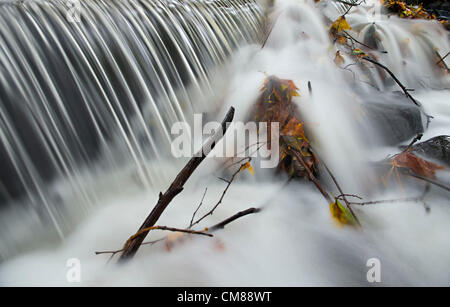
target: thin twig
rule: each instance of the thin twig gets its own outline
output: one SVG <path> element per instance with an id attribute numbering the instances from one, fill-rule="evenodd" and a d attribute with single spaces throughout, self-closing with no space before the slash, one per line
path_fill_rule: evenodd
<path id="1" fill-rule="evenodd" d="M 358 2 L 360 3 L 356 3 L 356 2 L 352 5 L 350 5 L 346 12 L 341 16 L 345 17 L 346 13 L 347 15 L 351 9 L 356 6 L 359 6 L 363 1 Z"/>
<path id="2" fill-rule="evenodd" d="M 247 215 L 256 213 L 261 211 L 261 209 L 252 207 L 245 210 L 239 212 L 234 215 L 215 225 L 207 229 L 211 232 L 215 231 L 219 229 L 223 229 L 226 225 L 232 222 L 237 219 Z"/>
<path id="3" fill-rule="evenodd" d="M 413 202 L 424 201 L 424 199 L 429 190 L 430 185 L 427 182 L 427 184 L 424 191 L 420 196 L 414 197 L 403 198 L 399 199 L 381 200 L 362 202 L 351 202 L 352 205 L 358 205 L 360 206 L 377 204 L 384 203 L 406 202 Z"/>
<path id="4" fill-rule="evenodd" d="M 437 50 L 436 52 L 440 59 L 436 64 L 437 65 L 438 65 L 442 62 L 443 62 L 446 57 L 450 54 L 450 51 L 443 57 L 442 58 L 438 52 Z M 445 65 L 445 62 L 444 63 Z"/>
<path id="5" fill-rule="evenodd" d="M 193 214 L 188 228 L 192 228 L 193 224 L 193 220 L 194 220 L 196 214 L 202 205 L 203 203 L 203 201 L 207 191 L 207 187 L 206 187 L 200 202 L 198 206 L 194 212 Z"/>
<path id="6" fill-rule="evenodd" d="M 341 194 L 337 196 L 336 199 L 343 199 L 343 196 L 357 198 L 362 200 L 362 197 L 359 196 L 354 194 Z"/>
<path id="7" fill-rule="evenodd" d="M 356 3 L 354 3 L 341 0 L 335 0 L 333 1 L 337 2 L 351 6 L 357 6 L 361 4 L 359 3 L 354 2 Z"/>
<path id="8" fill-rule="evenodd" d="M 248 157 L 248 162 L 241 164 L 239 168 L 235 171 L 229 181 L 224 180 L 228 183 L 227 184 L 219 200 L 218 201 L 210 211 L 209 211 L 200 218 L 193 223 L 192 226 L 193 226 L 199 223 L 208 216 L 212 215 L 218 206 L 221 204 L 226 193 L 233 181 L 235 177 L 251 159 L 251 157 Z"/>
<path id="9" fill-rule="evenodd" d="M 403 153 L 407 151 L 418 141 L 422 138 L 423 134 L 421 133 L 419 134 L 418 134 L 402 152 Z"/>
<path id="10" fill-rule="evenodd" d="M 353 41 L 363 46 L 372 50 L 376 50 L 378 49 L 369 46 L 359 41 L 350 35 L 347 31 L 343 30 L 342 31 L 346 34 L 347 38 L 348 38 Z M 379 51 L 382 53 L 387 53 L 387 51 Z"/>
<path id="11" fill-rule="evenodd" d="M 148 232 L 151 230 L 165 230 L 175 232 L 180 232 L 184 233 L 202 235 L 212 237 L 213 235 L 209 233 L 207 233 L 203 231 L 197 231 L 189 229 L 183 229 L 170 227 L 164 226 L 150 226 L 152 227 L 145 228 L 140 230 L 135 234 L 130 237 L 127 241 L 125 245 L 130 242 L 134 240 L 136 238 L 142 235 L 143 233 Z"/>

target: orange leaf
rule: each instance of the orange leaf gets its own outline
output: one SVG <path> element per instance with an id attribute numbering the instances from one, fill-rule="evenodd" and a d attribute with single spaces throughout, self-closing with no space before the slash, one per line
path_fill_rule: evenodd
<path id="1" fill-rule="evenodd" d="M 444 169 L 446 167 L 425 160 L 413 154 L 410 150 L 406 150 L 408 151 L 403 152 L 398 155 L 393 159 L 392 158 L 391 164 L 395 167 L 402 168 L 406 168 L 421 176 L 429 178 L 435 178 L 435 174 L 436 170 Z"/>

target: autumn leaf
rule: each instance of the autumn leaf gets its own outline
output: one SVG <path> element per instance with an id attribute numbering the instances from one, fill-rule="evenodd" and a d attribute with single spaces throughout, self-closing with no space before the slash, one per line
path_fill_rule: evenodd
<path id="1" fill-rule="evenodd" d="M 392 0 L 382 1 L 383 6 L 387 8 L 391 13 L 397 14 L 400 18 L 415 19 L 419 18 L 424 19 L 428 19 L 432 20 L 436 19 L 436 15 L 430 14 L 423 10 L 423 8 L 421 4 L 417 6 L 409 5 L 402 1 Z"/>
<path id="2" fill-rule="evenodd" d="M 293 136 L 297 137 L 301 139 L 307 140 L 304 134 L 303 124 L 297 118 L 293 117 L 292 117 L 286 125 L 280 135 Z"/>
<path id="3" fill-rule="evenodd" d="M 359 57 L 366 57 L 367 55 L 364 51 L 359 48 L 356 48 L 352 50 L 352 55 Z"/>
<path id="4" fill-rule="evenodd" d="M 248 170 L 252 175 L 254 175 L 254 171 L 250 163 L 251 162 L 247 162 L 242 166 L 241 170 L 249 169 Z"/>
<path id="5" fill-rule="evenodd" d="M 340 203 L 338 199 L 337 200 L 336 198 L 334 203 L 330 203 L 330 211 L 334 221 L 335 221 L 337 225 L 341 227 L 346 225 L 353 226 L 357 225 L 357 223 L 350 211 L 344 206 Z"/>
<path id="6" fill-rule="evenodd" d="M 304 132 L 304 124 L 301 120 L 300 113 L 296 104 L 292 98 L 295 96 L 299 96 L 297 87 L 292 80 L 282 79 L 272 75 L 266 78 L 261 88 L 262 92 L 257 101 L 253 106 L 249 116 L 249 120 L 267 123 L 267 134 L 268 138 L 267 147 L 271 149 L 270 136 L 270 124 L 275 122 L 279 123 L 280 143 L 280 156 L 278 168 L 288 173 L 289 175 L 299 177 L 307 177 L 308 175 L 305 169 L 300 162 L 294 159 L 296 153 L 300 152 L 305 162 L 315 174 L 319 171 L 316 165 L 318 161 L 311 151 L 310 146 Z"/>
<path id="7" fill-rule="evenodd" d="M 425 160 L 419 157 L 414 154 L 409 150 L 408 150 L 401 153 L 393 158 L 390 163 L 393 167 L 400 168 L 404 168 L 408 169 L 421 176 L 432 179 L 435 178 L 435 172 L 438 170 L 444 169 L 445 167 Z"/>
<path id="8" fill-rule="evenodd" d="M 345 16 L 340 16 L 331 26 L 331 31 L 334 33 L 339 33 L 346 30 L 350 30 L 351 28 L 347 21 L 346 22 Z"/>
<path id="9" fill-rule="evenodd" d="M 345 36 L 341 35 L 337 35 L 336 40 L 336 42 L 340 44 L 345 45 L 347 44 L 347 38 Z"/>

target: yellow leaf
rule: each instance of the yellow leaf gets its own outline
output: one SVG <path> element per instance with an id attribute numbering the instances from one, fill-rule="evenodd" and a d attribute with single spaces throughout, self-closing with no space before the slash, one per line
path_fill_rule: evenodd
<path id="1" fill-rule="evenodd" d="M 337 33 L 338 33 L 345 30 L 350 30 L 351 28 L 344 16 L 340 16 L 333 24 L 332 23 L 331 30 L 333 30 Z"/>
<path id="2" fill-rule="evenodd" d="M 300 96 L 298 92 L 294 90 L 290 92 L 291 97 L 298 96 Z"/>
<path id="3" fill-rule="evenodd" d="M 251 162 L 247 162 L 242 166 L 242 170 L 248 169 L 251 174 L 254 175 L 254 171 L 250 163 Z"/>
<path id="4" fill-rule="evenodd" d="M 359 58 L 363 58 L 368 56 L 364 51 L 359 48 L 356 48 L 352 50 L 352 55 L 353 55 Z"/>
<path id="5" fill-rule="evenodd" d="M 330 211 L 333 218 L 337 225 L 341 227 L 345 225 L 356 225 L 356 222 L 352 215 L 347 208 L 346 208 L 336 199 L 334 203 L 330 203 Z"/>

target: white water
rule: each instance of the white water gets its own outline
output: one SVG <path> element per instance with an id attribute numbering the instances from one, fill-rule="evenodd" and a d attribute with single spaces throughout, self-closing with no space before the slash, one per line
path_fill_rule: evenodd
<path id="1" fill-rule="evenodd" d="M 216 233 L 214 239 L 197 237 L 178 243 L 169 253 L 162 242 L 149 246 L 143 246 L 133 261 L 125 266 L 106 264 L 109 255 L 94 255 L 94 251 L 118 249 L 140 225 L 155 203 L 160 189 L 164 189 L 169 182 L 161 182 L 159 187 L 142 192 L 130 176 L 124 176 L 119 189 L 105 186 L 100 194 L 102 207 L 85 219 L 62 244 L 47 245 L 9 260 L 0 266 L 0 283 L 8 285 L 190 285 L 368 285 L 366 261 L 370 258 L 379 258 L 381 262 L 381 285 L 450 285 L 448 265 L 450 250 L 450 210 L 448 195 L 432 187 L 426 201 L 432 210 L 427 214 L 421 203 L 391 203 L 362 207 L 355 210 L 363 226 L 363 231 L 336 227 L 332 221 L 327 204 L 312 185 L 293 182 L 280 192 L 285 178 L 272 178 L 267 171 L 256 170 L 255 178 L 246 172 L 238 176 L 214 215 L 200 226 L 209 226 L 247 207 L 266 205 L 261 213 L 242 218 Z M 255 99 L 264 77 L 264 72 L 293 80 L 300 89 L 300 98 L 296 101 L 303 114 L 314 130 L 313 143 L 334 172 L 346 192 L 359 194 L 367 199 L 387 199 L 421 194 L 422 184 L 412 182 L 402 193 L 395 188 L 384 191 L 375 190 L 368 183 L 373 175 L 364 164 L 373 146 L 369 140 L 373 136 L 359 135 L 354 111 L 362 97 L 354 95 L 347 72 L 337 69 L 333 62 L 334 54 L 319 10 L 312 8 L 312 2 L 283 1 L 278 9 L 282 12 L 264 49 L 256 45 L 242 48 L 219 80 L 223 86 L 217 95 L 226 94 L 226 102 L 221 114 L 232 104 L 237 108 L 236 121 L 244 118 L 247 109 Z M 450 119 L 448 104 L 450 91 L 430 90 L 436 87 L 448 87 L 448 77 L 429 79 L 432 69 L 426 61 L 429 52 L 426 46 L 408 59 L 413 64 L 407 67 L 395 66 L 400 58 L 386 57 L 384 62 L 410 87 L 415 88 L 414 97 L 422 102 L 426 112 L 434 117 L 423 139 L 449 133 Z M 186 227 L 207 185 L 208 191 L 204 202 L 203 213 L 218 200 L 225 184 L 216 178 L 219 174 L 210 172 L 215 162 L 208 159 L 190 180 L 182 193 L 168 207 L 158 224 L 176 227 Z M 66 282 L 66 262 L 68 258 L 80 258 L 82 270 L 81 284 Z M 372 22 L 371 18 L 360 12 L 347 16 L 351 25 L 353 20 Z M 389 57 L 391 49 L 401 38 L 393 35 L 384 41 Z M 429 39 L 444 49 L 449 47 L 448 39 L 434 36 Z M 161 169 L 175 175 L 177 169 L 170 163 L 160 165 Z M 389 25 L 401 27 L 404 21 L 391 20 Z M 308 95 L 307 80 L 312 82 L 313 96 Z M 383 148 L 376 152 L 393 153 L 394 148 Z M 224 75 L 230 76 L 230 82 L 223 85 Z M 164 234 L 155 232 L 151 237 L 156 239 Z M 411 42 L 421 39 L 414 35 Z M 434 35 L 430 26 L 424 25 Z M 389 90 L 399 90 L 393 85 Z M 378 153 L 377 159 L 385 157 Z"/>

